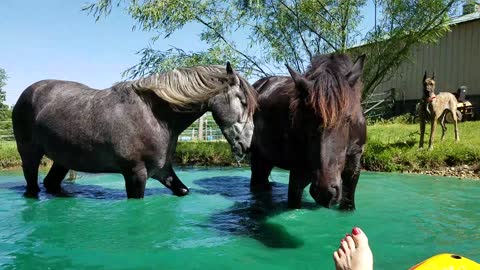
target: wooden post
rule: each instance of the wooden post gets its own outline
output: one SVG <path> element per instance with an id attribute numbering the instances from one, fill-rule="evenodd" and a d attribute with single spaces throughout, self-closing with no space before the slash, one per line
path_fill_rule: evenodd
<path id="1" fill-rule="evenodd" d="M 208 140 L 208 119 L 209 118 L 205 117 L 205 135 L 204 140 Z"/>
<path id="2" fill-rule="evenodd" d="M 198 127 L 198 140 L 202 140 L 203 138 L 203 121 L 204 116 L 202 116 L 199 118 Z"/>

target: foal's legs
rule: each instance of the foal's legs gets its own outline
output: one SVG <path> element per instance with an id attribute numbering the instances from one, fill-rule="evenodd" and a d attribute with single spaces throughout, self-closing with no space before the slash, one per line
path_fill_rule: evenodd
<path id="1" fill-rule="evenodd" d="M 438 119 L 438 117 L 439 116 L 435 115 L 431 117 L 431 130 L 429 144 L 429 150 L 433 150 L 433 146 L 435 133 L 436 128 Z"/>
<path id="2" fill-rule="evenodd" d="M 47 175 L 44 179 L 43 182 L 44 186 L 46 189 L 48 193 L 57 193 L 61 192 L 61 183 L 65 177 L 69 170 L 56 162 L 54 162 Z"/>
<path id="3" fill-rule="evenodd" d="M 443 112 L 440 118 L 440 123 L 442 128 L 442 132 L 441 139 L 443 142 L 445 134 L 447 130 L 447 128 L 445 124 L 446 119 L 447 115 L 450 112 L 446 110 L 446 111 Z"/>
<path id="4" fill-rule="evenodd" d="M 42 158 L 44 154 L 42 148 L 39 146 L 31 144 L 25 144 L 17 141 L 17 147 L 22 160 L 22 167 L 25 178 L 27 183 L 26 192 L 23 194 L 27 197 L 37 197 L 40 190 L 38 183 L 38 169 Z"/>
<path id="5" fill-rule="evenodd" d="M 458 122 L 456 110 L 457 109 L 453 110 L 452 111 L 453 118 L 454 122 L 455 136 L 455 141 L 459 141 L 460 140 L 459 135 L 458 127 L 457 122 Z"/>
<path id="6" fill-rule="evenodd" d="M 260 157 L 260 154 L 253 151 L 251 155 L 251 176 L 250 187 L 251 191 L 263 191 L 270 190 L 271 186 L 268 178 L 270 174 L 273 167 L 269 162 Z"/>
<path id="7" fill-rule="evenodd" d="M 183 184 L 174 171 L 172 165 L 168 165 L 165 169 L 153 176 L 152 177 L 152 178 L 159 180 L 162 184 L 168 188 L 177 196 L 184 196 L 188 194 L 189 193 L 189 189 Z"/>
<path id="8" fill-rule="evenodd" d="M 419 112 L 420 126 L 420 137 L 419 148 L 423 148 L 424 142 L 425 127 L 426 125 L 425 121 L 426 119 L 425 113 L 421 112 Z"/>
<path id="9" fill-rule="evenodd" d="M 147 178 L 147 174 L 148 176 L 147 170 L 143 164 L 137 166 L 133 168 L 126 168 L 122 173 L 124 177 L 127 195 L 128 198 L 143 198 L 144 196 L 145 189 Z"/>

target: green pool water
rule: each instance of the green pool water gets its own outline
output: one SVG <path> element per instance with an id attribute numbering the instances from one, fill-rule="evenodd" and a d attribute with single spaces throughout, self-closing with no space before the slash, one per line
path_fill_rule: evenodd
<path id="1" fill-rule="evenodd" d="M 71 197 L 53 197 L 42 192 L 38 200 L 23 198 L 24 181 L 20 172 L 0 173 L 0 269 L 263 269 L 335 269 L 330 255 L 339 245 L 339 240 L 354 226 L 360 226 L 368 234 L 374 255 L 375 269 L 405 269 L 435 254 L 446 252 L 457 253 L 480 262 L 480 181 L 435 177 L 363 172 L 357 190 L 357 211 L 350 213 L 316 207 L 306 189 L 303 210 L 286 210 L 288 171 L 273 171 L 272 178 L 275 182 L 271 195 L 253 196 L 249 191 L 249 169 L 228 168 L 224 169 L 177 169 L 178 174 L 191 189 L 191 195 L 182 198 L 174 197 L 156 181 L 149 180 L 145 200 L 126 200 L 121 175 L 97 174 L 82 174 L 78 181 L 64 184 Z"/>

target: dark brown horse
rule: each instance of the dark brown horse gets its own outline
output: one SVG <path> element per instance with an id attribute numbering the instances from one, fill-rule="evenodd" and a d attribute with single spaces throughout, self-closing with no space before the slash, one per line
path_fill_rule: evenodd
<path id="1" fill-rule="evenodd" d="M 360 160 L 366 140 L 366 123 L 361 107 L 361 96 L 362 86 L 360 80 L 364 62 L 364 56 L 359 57 L 354 64 L 345 54 L 331 54 L 316 56 L 304 76 L 287 67 L 292 77 L 277 76 L 260 79 L 253 86 L 259 91 L 258 108 L 254 116 L 254 132 L 251 149 L 251 187 L 252 191 L 270 190 L 269 175 L 274 166 L 290 170 L 288 197 L 288 207 L 293 208 L 300 208 L 304 188 L 311 182 L 310 193 L 314 200 L 323 206 L 328 207 L 340 202 L 340 208 L 351 210 L 355 208 L 354 195 L 360 172 Z"/>

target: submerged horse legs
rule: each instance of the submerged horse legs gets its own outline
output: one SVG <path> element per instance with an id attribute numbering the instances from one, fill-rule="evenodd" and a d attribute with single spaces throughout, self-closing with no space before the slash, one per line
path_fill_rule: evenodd
<path id="1" fill-rule="evenodd" d="M 355 194 L 356 186 L 358 182 L 360 174 L 360 169 L 361 165 L 360 161 L 362 154 L 360 154 L 349 156 L 347 156 L 347 161 L 343 172 L 342 173 L 342 192 L 343 192 L 341 201 L 340 202 L 340 210 L 355 210 Z"/>
<path id="2" fill-rule="evenodd" d="M 302 169 L 292 169 L 289 176 L 288 197 L 288 207 L 294 209 L 301 208 L 303 192 L 305 188 L 310 182 L 307 178 L 307 176 Z"/>
<path id="3" fill-rule="evenodd" d="M 40 146 L 29 144 L 24 144 L 18 141 L 17 145 L 22 161 L 22 167 L 27 184 L 26 191 L 24 194 L 27 197 L 37 197 L 40 190 L 38 183 L 38 169 L 42 158 L 44 154 Z"/>
<path id="4" fill-rule="evenodd" d="M 64 167 L 56 162 L 54 162 L 43 182 L 44 186 L 49 193 L 60 193 L 61 191 L 61 183 L 65 177 L 69 170 L 69 169 Z"/>
<path id="5" fill-rule="evenodd" d="M 159 173 L 155 174 L 152 178 L 159 180 L 161 183 L 172 191 L 174 195 L 179 196 L 184 196 L 188 194 L 189 193 L 189 189 L 183 184 L 174 171 L 172 166 L 170 165 L 169 165 Z"/>
<path id="6" fill-rule="evenodd" d="M 270 174 L 273 167 L 270 163 L 260 157 L 258 153 L 252 151 L 251 162 L 251 176 L 250 187 L 251 191 L 266 191 L 272 189 L 268 178 Z"/>

